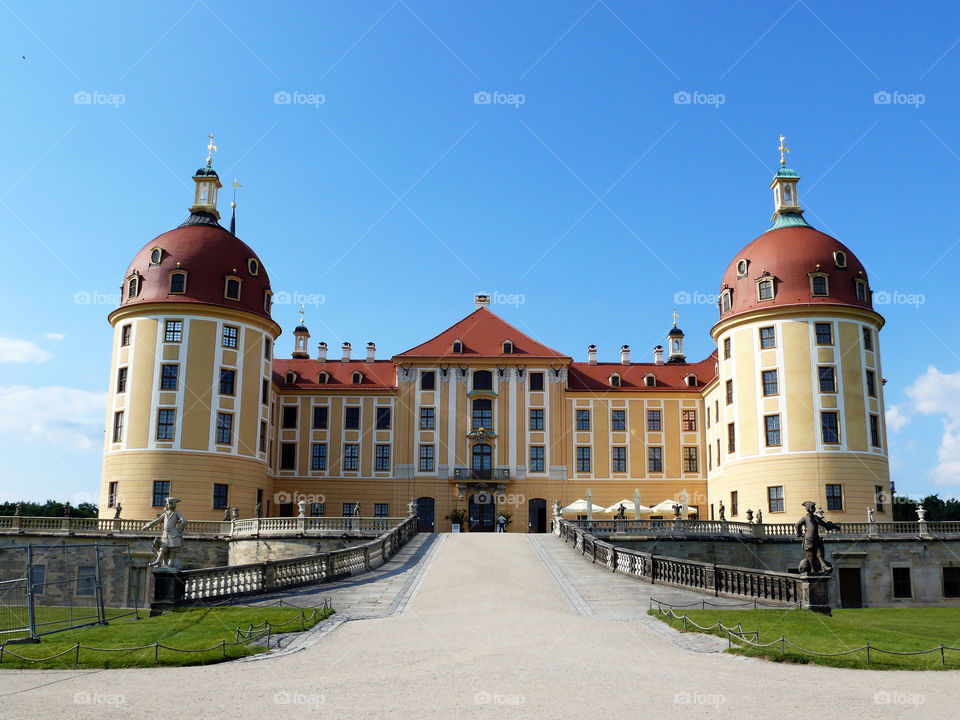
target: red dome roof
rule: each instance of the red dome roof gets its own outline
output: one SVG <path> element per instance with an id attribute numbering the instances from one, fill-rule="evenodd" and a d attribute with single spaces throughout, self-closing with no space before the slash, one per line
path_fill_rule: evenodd
<path id="1" fill-rule="evenodd" d="M 732 289 L 731 309 L 724 313 L 722 296 L 720 307 L 722 320 L 747 312 L 765 308 L 804 305 L 844 305 L 872 309 L 872 303 L 866 271 L 854 254 L 838 240 L 809 226 L 789 226 L 768 231 L 751 242 L 734 258 L 724 273 L 721 290 Z M 758 300 L 757 281 L 766 273 L 774 280 L 774 296 L 772 300 Z M 828 296 L 813 295 L 810 273 L 826 273 L 828 280 Z M 864 300 L 858 300 L 856 279 L 865 281 Z M 737 271 L 741 260 L 746 260 L 746 276 Z"/>
<path id="2" fill-rule="evenodd" d="M 212 217 L 204 214 L 194 214 L 186 223 L 157 237 L 140 250 L 131 263 L 124 277 L 121 307 L 155 302 L 198 303 L 242 310 L 270 318 L 269 310 L 265 308 L 264 294 L 270 287 L 269 278 L 256 253 L 248 246 L 214 221 Z M 184 293 L 171 293 L 171 273 L 177 269 L 187 271 Z M 228 299 L 225 292 L 228 275 L 240 279 L 239 300 Z M 136 297 L 129 297 L 130 277 L 139 274 L 140 287 Z M 158 263 L 155 254 L 156 249 L 160 250 Z"/>

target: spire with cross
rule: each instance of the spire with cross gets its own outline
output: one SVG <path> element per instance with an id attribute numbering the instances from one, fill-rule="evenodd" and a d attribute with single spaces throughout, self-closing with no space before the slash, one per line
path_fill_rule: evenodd
<path id="1" fill-rule="evenodd" d="M 679 315 L 676 308 L 674 308 L 673 315 L 673 327 L 677 328 L 677 324 L 679 316 Z"/>
<path id="2" fill-rule="evenodd" d="M 790 149 L 784 145 L 785 137 L 781 133 L 779 136 L 780 144 L 778 149 L 780 152 L 780 166 L 783 167 L 785 166 L 785 153 L 789 153 Z"/>
<path id="3" fill-rule="evenodd" d="M 212 132 L 208 135 L 209 141 L 207 146 L 208 152 L 206 163 L 209 168 L 212 163 L 212 154 L 218 149 L 214 141 L 214 136 Z"/>

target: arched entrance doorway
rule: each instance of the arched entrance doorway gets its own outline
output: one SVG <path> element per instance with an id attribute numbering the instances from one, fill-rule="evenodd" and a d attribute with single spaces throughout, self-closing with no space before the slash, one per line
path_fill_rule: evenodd
<path id="1" fill-rule="evenodd" d="M 493 494 L 484 491 L 480 491 L 471 495 L 469 499 L 468 514 L 469 532 L 493 532 L 495 529 L 495 500 Z"/>
<path id="2" fill-rule="evenodd" d="M 426 532 L 431 533 L 435 532 L 434 526 L 435 518 L 434 514 L 435 502 L 433 497 L 421 497 L 417 499 L 418 527 L 419 532 Z"/>
<path id="3" fill-rule="evenodd" d="M 547 504 L 545 499 L 541 498 L 533 498 L 528 501 L 529 513 L 529 532 L 534 533 L 547 533 Z"/>

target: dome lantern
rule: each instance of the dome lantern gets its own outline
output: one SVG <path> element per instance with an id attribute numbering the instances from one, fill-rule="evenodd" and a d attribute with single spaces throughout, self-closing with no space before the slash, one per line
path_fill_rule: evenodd
<path id="1" fill-rule="evenodd" d="M 676 326 L 679 315 L 676 309 L 674 309 L 673 316 L 673 327 L 668 333 L 668 341 L 669 355 L 667 360 L 667 364 L 680 363 L 685 363 L 685 355 L 683 349 L 684 332 Z"/>
<path id="2" fill-rule="evenodd" d="M 785 160 L 785 153 L 791 152 L 784 144 L 785 136 L 780 135 L 780 144 L 778 149 L 780 153 L 780 166 L 769 187 L 774 190 L 775 210 L 771 218 L 773 225 L 771 229 L 788 226 L 799 225 L 808 225 L 802 216 L 804 211 L 799 205 L 797 186 L 799 178 L 795 170 L 786 167 Z"/>
<path id="3" fill-rule="evenodd" d="M 213 134 L 208 135 L 209 141 L 207 146 L 208 154 L 205 167 L 199 169 L 193 177 L 196 184 L 194 202 L 190 209 L 191 214 L 204 213 L 212 215 L 219 221 L 220 217 L 217 207 L 217 190 L 222 187 L 216 172 L 212 167 L 212 153 L 218 149 L 213 140 Z"/>
<path id="4" fill-rule="evenodd" d="M 308 342 L 310 335 L 309 331 L 304 323 L 304 305 L 300 306 L 300 321 L 294 332 L 295 344 L 295 348 L 292 357 L 298 359 L 308 359 L 309 355 L 307 342 Z"/>

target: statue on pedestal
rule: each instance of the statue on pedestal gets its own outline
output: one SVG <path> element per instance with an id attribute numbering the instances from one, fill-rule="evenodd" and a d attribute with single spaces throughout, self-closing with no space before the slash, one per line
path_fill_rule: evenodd
<path id="1" fill-rule="evenodd" d="M 762 509 L 758 509 L 756 517 L 756 524 L 761 525 L 763 524 L 763 520 Z"/>
<path id="2" fill-rule="evenodd" d="M 625 511 L 626 511 L 625 507 L 622 503 L 618 509 L 616 516 L 615 514 L 615 519 L 620 520 L 625 519 Z"/>
<path id="3" fill-rule="evenodd" d="M 752 524 L 754 515 L 752 509 L 748 509 L 746 512 L 746 517 L 747 523 L 748 523 Z"/>
<path id="4" fill-rule="evenodd" d="M 867 509 L 867 519 L 868 523 L 875 523 L 875 512 L 873 508 L 868 506 Z"/>
<path id="5" fill-rule="evenodd" d="M 21 501 L 17 503 L 15 509 L 14 515 L 18 517 L 22 516 L 23 512 L 23 502 Z"/>
<path id="6" fill-rule="evenodd" d="M 925 517 L 926 513 L 926 508 L 922 504 L 918 504 L 916 511 L 918 516 L 918 521 L 922 523 L 926 521 Z"/>
<path id="7" fill-rule="evenodd" d="M 304 499 L 298 500 L 298 509 L 299 513 L 298 518 L 305 518 L 306 516 L 307 501 Z"/>
<path id="8" fill-rule="evenodd" d="M 118 501 L 115 507 L 114 519 L 119 519 L 121 518 L 122 506 Z"/>
<path id="9" fill-rule="evenodd" d="M 235 505 L 232 509 L 232 520 L 235 521 L 239 519 L 239 508 Z"/>
<path id="10" fill-rule="evenodd" d="M 827 563 L 824 556 L 825 552 L 824 544 L 819 532 L 820 527 L 829 530 L 840 530 L 839 526 L 832 522 L 824 520 L 815 513 L 816 505 L 811 501 L 807 501 L 803 503 L 808 513 L 795 524 L 797 535 L 803 537 L 803 548 L 806 556 L 798 565 L 800 573 L 821 574 L 830 574 L 833 569 L 831 565 Z"/>
<path id="11" fill-rule="evenodd" d="M 354 512 L 353 513 L 354 517 L 360 517 L 360 503 L 359 501 L 355 504 L 354 508 Z"/>
<path id="12" fill-rule="evenodd" d="M 223 521 L 230 521 L 231 519 L 231 509 L 228 507 L 224 509 Z"/>
<path id="13" fill-rule="evenodd" d="M 725 508 L 723 504 L 722 499 L 719 504 L 719 520 L 722 522 L 726 520 L 725 515 Z"/>
<path id="14" fill-rule="evenodd" d="M 161 538 L 154 540 L 154 547 L 157 551 L 157 556 L 153 562 L 149 563 L 149 567 L 156 567 L 168 571 L 179 570 L 181 566 L 176 554 L 183 547 L 182 532 L 187 522 L 183 515 L 175 509 L 180 499 L 173 497 L 167 497 L 164 512 L 142 528 L 146 530 L 161 522 L 163 528 Z"/>

